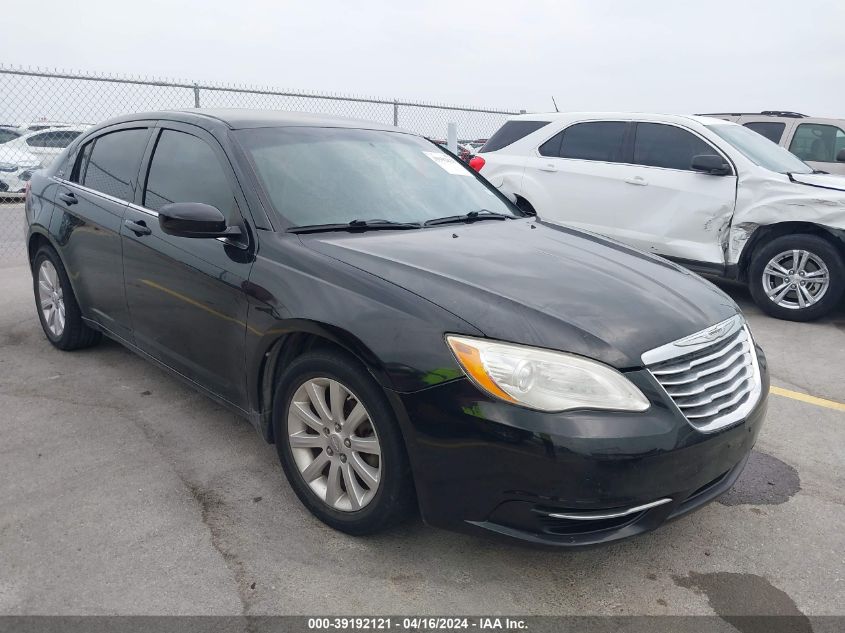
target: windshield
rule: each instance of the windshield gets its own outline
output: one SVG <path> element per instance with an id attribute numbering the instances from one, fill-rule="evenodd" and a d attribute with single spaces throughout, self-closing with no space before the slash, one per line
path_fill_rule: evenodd
<path id="1" fill-rule="evenodd" d="M 515 217 L 518 211 L 474 176 L 462 163 L 424 139 L 404 133 L 340 128 L 287 127 L 242 130 L 236 134 L 253 161 L 262 184 L 275 210 L 295 226 L 342 224 L 357 220 L 379 220 L 420 223 L 429 220 L 483 210 Z"/>
<path id="2" fill-rule="evenodd" d="M 757 132 L 741 125 L 725 124 L 706 125 L 706 127 L 729 143 L 754 163 L 769 170 L 781 173 L 812 173 L 813 169 L 787 150 L 774 143 Z"/>

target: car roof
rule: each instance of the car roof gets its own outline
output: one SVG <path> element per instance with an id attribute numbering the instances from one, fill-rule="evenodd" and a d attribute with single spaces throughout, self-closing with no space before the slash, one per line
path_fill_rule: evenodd
<path id="1" fill-rule="evenodd" d="M 277 127 L 322 127 L 351 128 L 375 130 L 398 131 L 413 134 L 410 131 L 377 122 L 319 114 L 273 110 L 241 109 L 236 108 L 224 109 L 197 108 L 199 109 L 153 111 L 121 116 L 106 122 L 110 124 L 151 119 L 183 121 L 204 124 L 215 122 L 224 125 L 230 129 L 243 129 Z"/>
<path id="2" fill-rule="evenodd" d="M 684 115 L 657 113 L 639 112 L 594 111 L 596 112 L 559 112 L 524 114 L 513 116 L 508 120 L 542 120 L 551 122 L 558 121 L 604 120 L 608 119 L 625 120 L 643 120 L 658 121 L 683 124 L 692 121 L 705 125 L 712 124 L 730 124 L 722 119 L 698 115 Z"/>

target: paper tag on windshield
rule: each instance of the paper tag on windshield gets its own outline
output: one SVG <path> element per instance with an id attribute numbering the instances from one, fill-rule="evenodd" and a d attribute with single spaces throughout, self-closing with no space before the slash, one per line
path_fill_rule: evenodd
<path id="1" fill-rule="evenodd" d="M 439 152 L 433 151 L 435 152 L 424 151 L 423 153 L 439 166 L 450 174 L 464 176 L 468 176 L 470 175 L 466 169 L 454 159 L 447 155 Z"/>

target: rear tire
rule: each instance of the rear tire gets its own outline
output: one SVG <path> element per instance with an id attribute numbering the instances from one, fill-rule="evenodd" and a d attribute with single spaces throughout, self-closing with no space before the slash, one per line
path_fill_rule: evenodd
<path id="1" fill-rule="evenodd" d="M 354 535 L 365 535 L 383 530 L 405 519 L 416 505 L 414 489 L 402 436 L 394 414 L 381 388 L 358 361 L 345 353 L 333 350 L 315 350 L 298 357 L 286 367 L 279 378 L 274 400 L 273 421 L 277 453 L 288 480 L 301 502 L 318 518 L 332 528 Z"/>
<path id="2" fill-rule="evenodd" d="M 817 235 L 799 234 L 782 236 L 765 243 L 755 249 L 748 271 L 748 283 L 751 294 L 758 306 L 769 315 L 782 319 L 794 321 L 810 321 L 826 315 L 838 306 L 845 290 L 845 266 L 841 252 L 827 240 Z"/>
<path id="3" fill-rule="evenodd" d="M 67 274 L 59 256 L 51 246 L 45 244 L 39 248 L 34 259 L 32 269 L 34 294 L 38 316 L 45 334 L 50 343 L 61 350 L 69 351 L 93 346 L 101 340 L 101 333 L 94 330 L 85 324 Z"/>
<path id="4" fill-rule="evenodd" d="M 516 206 L 524 213 L 528 216 L 534 217 L 537 215 L 536 211 L 530 202 L 521 197 L 517 197 Z"/>

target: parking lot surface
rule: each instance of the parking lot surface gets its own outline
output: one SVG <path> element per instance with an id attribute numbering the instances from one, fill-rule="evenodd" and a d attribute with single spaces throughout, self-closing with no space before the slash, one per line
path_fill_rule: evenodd
<path id="1" fill-rule="evenodd" d="M 836 615 L 845 613 L 845 410 L 845 396 L 845 311 L 811 325 L 778 321 L 760 314 L 739 285 L 722 286 L 740 303 L 769 359 L 773 386 L 768 419 L 746 472 L 731 492 L 702 510 L 646 535 L 607 547 L 577 552 L 534 549 L 520 544 L 454 534 L 423 526 L 419 519 L 376 537 L 352 538 L 318 523 L 301 505 L 283 477 L 273 446 L 265 444 L 250 425 L 111 341 L 81 352 L 63 353 L 52 348 L 42 334 L 35 312 L 30 276 L 21 252 L 0 262 L 0 614 L 720 614 Z M 0 205 L 0 239 L 19 239 L 19 205 Z M 821 399 L 806 403 L 801 393 Z"/>

